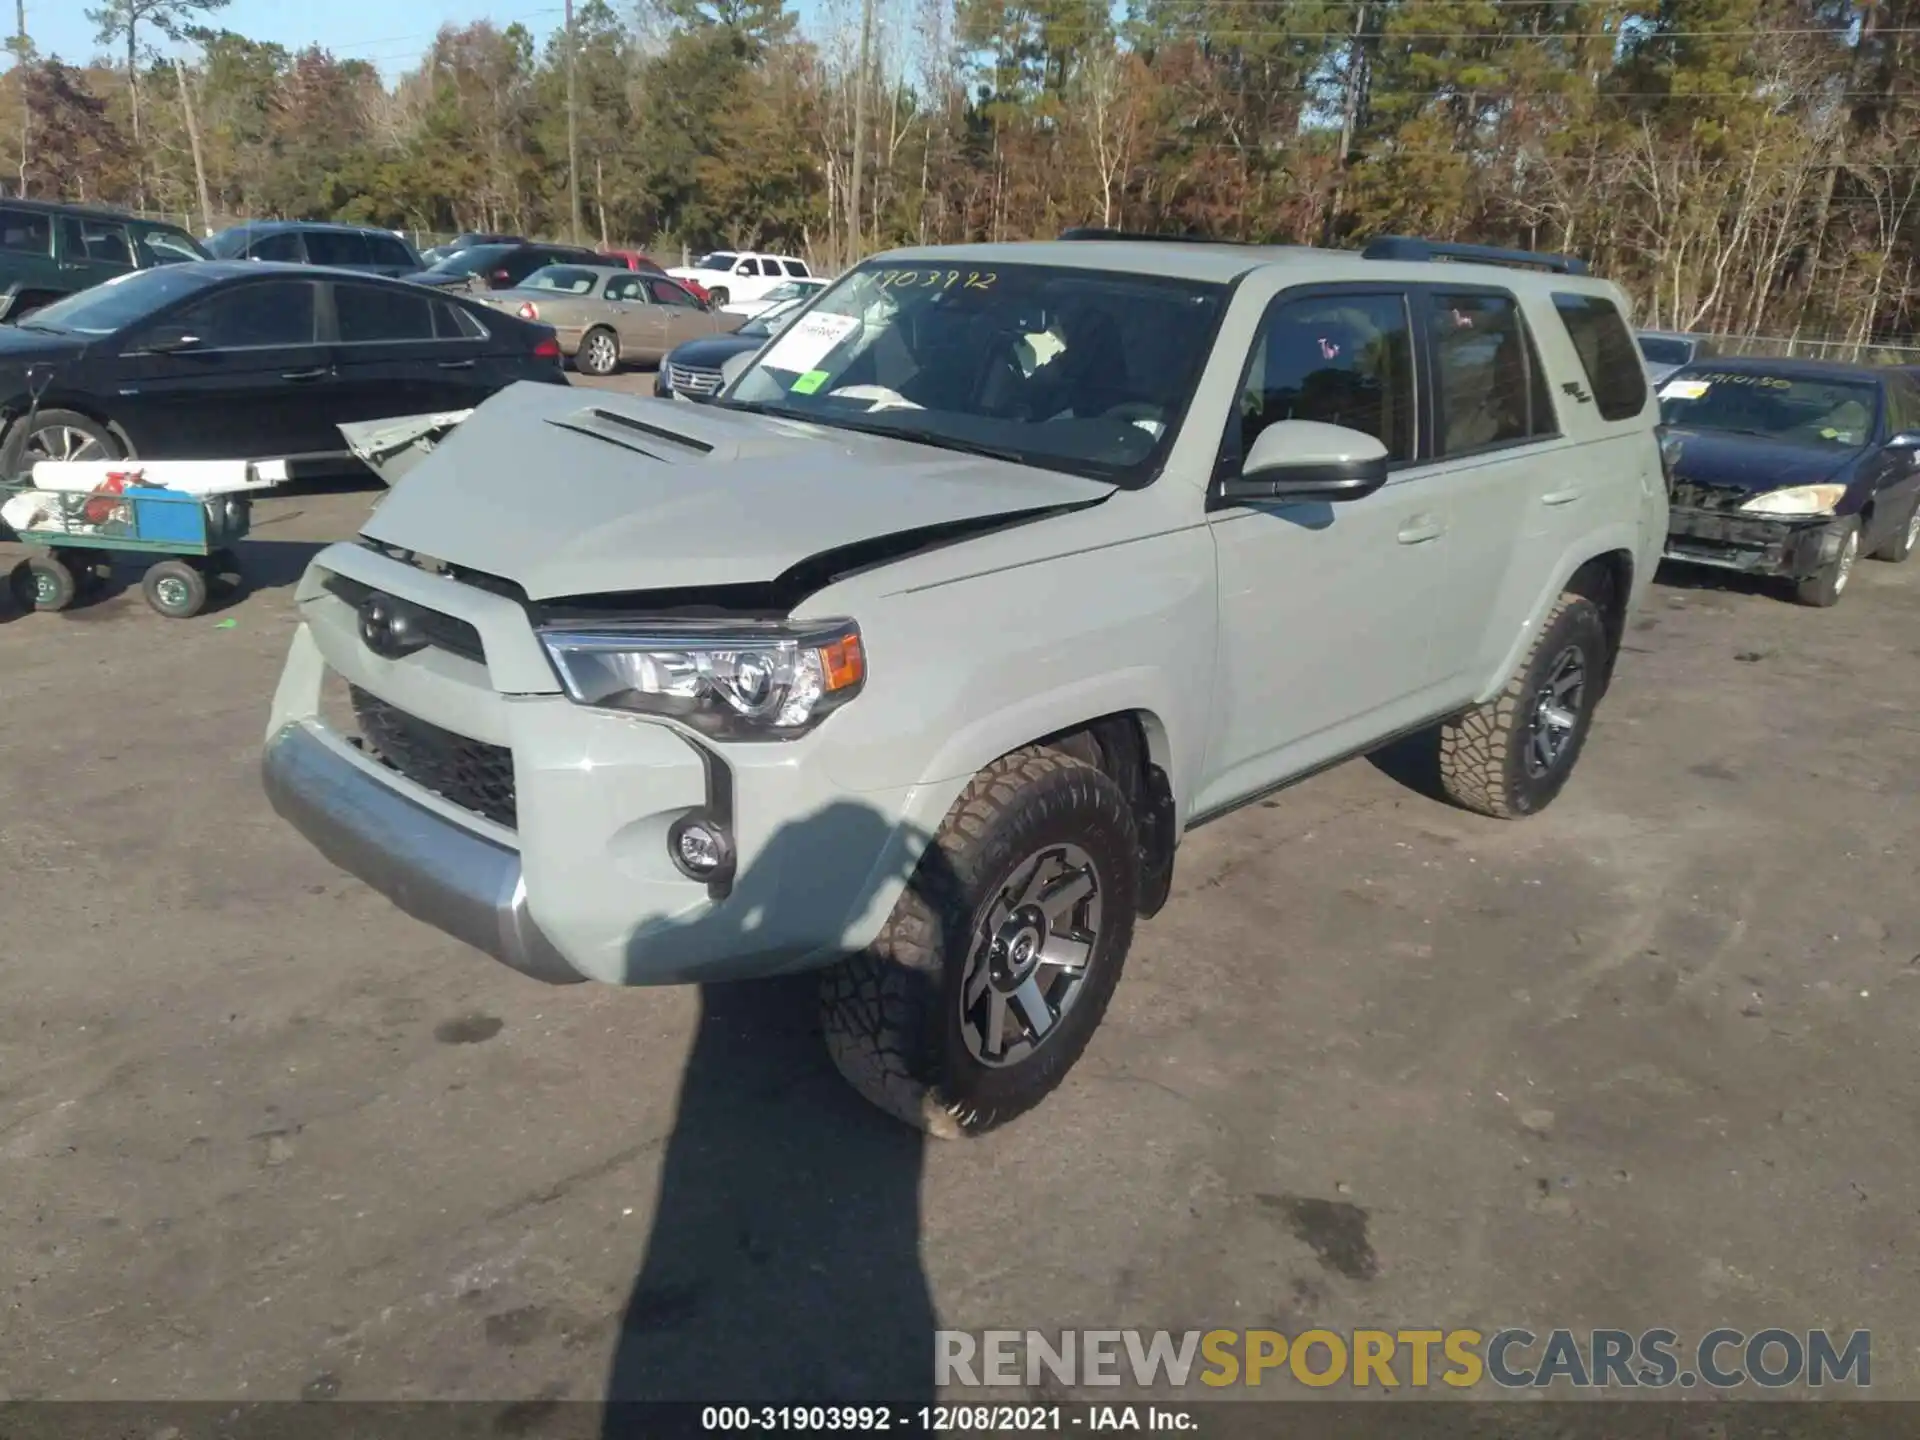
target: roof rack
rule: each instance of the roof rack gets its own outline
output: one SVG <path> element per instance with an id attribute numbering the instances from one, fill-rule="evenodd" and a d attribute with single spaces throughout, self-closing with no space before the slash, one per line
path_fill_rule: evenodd
<path id="1" fill-rule="evenodd" d="M 1206 235 L 1141 232 L 1134 232 L 1096 227 L 1072 227 L 1062 232 L 1058 238 L 1063 241 L 1113 241 L 1158 242 L 1236 245 L 1245 243 Z"/>
<path id="2" fill-rule="evenodd" d="M 1418 262 L 1447 261 L 1496 265 L 1540 270 L 1569 275 L 1587 275 L 1591 273 L 1587 262 L 1571 256 L 1479 245 L 1442 242 L 1399 236 L 1386 236 L 1370 241 L 1361 253 L 1367 259 Z"/>

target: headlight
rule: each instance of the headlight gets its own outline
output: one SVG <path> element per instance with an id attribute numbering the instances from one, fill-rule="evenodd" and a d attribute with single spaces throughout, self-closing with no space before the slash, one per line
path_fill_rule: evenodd
<path id="1" fill-rule="evenodd" d="M 582 705 L 671 717 L 715 738 L 734 740 L 790 739 L 805 733 L 861 691 L 866 671 L 859 629 L 850 620 L 810 624 L 614 625 L 543 629 L 539 635 L 571 699 Z"/>
<path id="2" fill-rule="evenodd" d="M 1741 506 L 1741 513 L 1778 516 L 1811 516 L 1831 514 L 1846 492 L 1847 486 L 1840 484 L 1818 484 L 1782 489 L 1761 495 Z"/>

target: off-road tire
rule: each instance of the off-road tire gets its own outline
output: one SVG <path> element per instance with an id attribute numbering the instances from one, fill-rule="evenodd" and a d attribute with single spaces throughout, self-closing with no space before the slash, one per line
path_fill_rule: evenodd
<path id="1" fill-rule="evenodd" d="M 829 1054 L 840 1073 L 870 1102 L 908 1124 L 948 1139 L 981 1134 L 1031 1109 L 1060 1084 L 1098 1026 L 1121 974 L 1130 945 L 1137 906 L 1137 821 L 1122 789 L 1107 774 L 1078 758 L 1052 749 L 1026 748 L 998 759 L 977 775 L 953 805 L 874 944 L 823 973 L 820 993 L 822 1021 Z M 1081 992 L 1059 1018 L 1054 1031 L 1028 1058 L 998 1069 L 975 1060 L 961 1036 L 959 993 L 970 950 L 987 906 L 1016 868 L 1049 844 L 1079 845 L 1095 861 L 1102 888 L 1102 918 Z"/>
<path id="2" fill-rule="evenodd" d="M 1893 563 L 1901 563 L 1907 560 L 1920 543 L 1920 499 L 1917 499 L 1897 532 L 1873 551 L 1870 558 Z"/>
<path id="3" fill-rule="evenodd" d="M 1858 557 L 1859 519 L 1855 516 L 1848 518 L 1844 524 L 1841 554 L 1813 575 L 1799 581 L 1793 586 L 1793 598 L 1800 604 L 1815 608 L 1829 608 L 1835 605 L 1848 588 L 1854 564 Z M 1852 557 L 1848 555 L 1845 547 L 1850 544 L 1854 547 Z"/>
<path id="4" fill-rule="evenodd" d="M 1461 807 L 1496 818 L 1517 819 L 1544 809 L 1562 789 L 1582 751 L 1611 661 L 1605 624 L 1595 602 L 1579 594 L 1563 593 L 1547 616 L 1525 658 L 1498 697 L 1439 727 L 1439 780 L 1446 795 Z M 1532 703 L 1552 667 L 1571 645 L 1581 648 L 1588 677 L 1576 725 L 1556 764 L 1543 776 L 1530 773 L 1526 761 Z"/>

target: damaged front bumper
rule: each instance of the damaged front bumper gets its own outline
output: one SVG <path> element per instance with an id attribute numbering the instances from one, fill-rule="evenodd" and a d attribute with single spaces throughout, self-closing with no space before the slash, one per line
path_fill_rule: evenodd
<path id="1" fill-rule="evenodd" d="M 1779 518 L 1676 507 L 1671 510 L 1664 559 L 1795 580 L 1810 578 L 1837 559 L 1844 539 L 1844 528 L 1834 516 Z"/>

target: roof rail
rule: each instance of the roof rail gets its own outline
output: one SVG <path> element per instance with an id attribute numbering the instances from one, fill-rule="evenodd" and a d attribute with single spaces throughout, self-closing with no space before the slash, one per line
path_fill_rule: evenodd
<path id="1" fill-rule="evenodd" d="M 1370 241 L 1362 252 L 1362 258 L 1416 262 L 1445 261 L 1476 263 L 1542 270 L 1569 275 L 1587 275 L 1591 273 L 1586 261 L 1571 256 L 1479 245 L 1442 242 L 1399 236 L 1383 236 Z"/>
<path id="2" fill-rule="evenodd" d="M 1062 232 L 1058 238 L 1063 241 L 1117 241 L 1158 242 L 1237 245 L 1245 243 L 1206 235 L 1136 232 L 1096 227 L 1072 227 Z"/>

